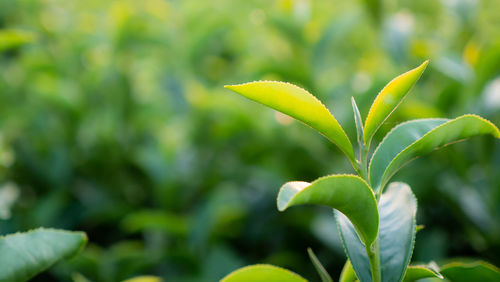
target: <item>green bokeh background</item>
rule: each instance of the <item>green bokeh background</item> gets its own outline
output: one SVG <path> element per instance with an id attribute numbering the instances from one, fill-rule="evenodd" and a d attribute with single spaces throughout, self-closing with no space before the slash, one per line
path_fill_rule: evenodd
<path id="1" fill-rule="evenodd" d="M 289 180 L 311 181 L 326 174 L 354 172 L 347 161 L 335 146 L 305 125 L 225 90 L 222 85 L 258 80 L 281 80 L 301 85 L 328 105 L 354 142 L 355 128 L 350 99 L 354 96 L 364 118 L 377 92 L 391 79 L 430 58 L 429 67 L 405 101 L 382 128 L 375 140 L 403 120 L 428 117 L 455 117 L 464 113 L 478 113 L 500 127 L 500 3 L 496 0 L 314 1 L 310 0 L 266 1 L 125 0 L 121 1 L 3 0 L 0 4 L 0 235 L 42 226 L 87 231 L 90 243 L 81 255 L 37 277 L 35 281 L 83 281 L 117 281 L 143 274 L 160 275 L 168 281 L 215 281 L 240 266 L 257 263 L 270 263 L 291 269 L 309 279 L 319 279 L 305 251 L 311 246 L 333 277 L 338 277 L 345 257 L 330 209 L 318 207 L 296 207 L 283 213 L 277 212 L 275 198 L 280 185 Z M 396 175 L 395 180 L 408 182 L 419 200 L 418 223 L 426 226 L 417 236 L 413 262 L 443 261 L 446 257 L 476 257 L 500 266 L 500 142 L 487 136 L 456 144 L 414 161 Z"/>

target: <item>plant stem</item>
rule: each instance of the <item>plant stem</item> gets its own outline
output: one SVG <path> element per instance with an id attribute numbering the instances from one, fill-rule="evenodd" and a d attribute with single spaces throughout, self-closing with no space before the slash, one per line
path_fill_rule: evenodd
<path id="1" fill-rule="evenodd" d="M 379 243 L 379 239 L 377 238 L 370 248 L 366 246 L 365 245 L 367 255 L 368 255 L 372 277 L 372 281 L 375 282 L 381 282 L 381 271 L 380 260 Z"/>

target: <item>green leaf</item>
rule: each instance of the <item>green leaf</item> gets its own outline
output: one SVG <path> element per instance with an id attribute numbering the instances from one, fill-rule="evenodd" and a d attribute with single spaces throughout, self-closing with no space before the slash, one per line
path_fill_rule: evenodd
<path id="1" fill-rule="evenodd" d="M 351 101 L 353 109 L 354 114 L 354 118 L 357 131 L 357 141 L 360 146 L 363 145 L 363 139 L 362 141 L 363 135 L 363 130 L 364 132 L 362 118 L 356 103 L 354 97 L 351 97 Z"/>
<path id="2" fill-rule="evenodd" d="M 375 99 L 369 111 L 364 128 L 364 141 L 366 146 L 369 146 L 372 138 L 378 129 L 397 107 L 412 87 L 420 77 L 428 63 L 428 59 L 418 67 L 403 74 L 395 78 L 382 89 Z"/>
<path id="3" fill-rule="evenodd" d="M 0 30 L 0 52 L 21 46 L 25 44 L 30 43 L 35 41 L 35 36 L 32 32 L 20 30 L 8 29 Z"/>
<path id="4" fill-rule="evenodd" d="M 283 281 L 296 282 L 303 282 L 307 280 L 296 274 L 290 271 L 283 268 L 270 265 L 262 264 L 253 265 L 244 267 L 234 271 L 222 279 L 221 282 L 279 282 Z"/>
<path id="5" fill-rule="evenodd" d="M 319 260 L 314 253 L 311 248 L 308 248 L 307 251 L 310 258 L 312 262 L 322 281 L 323 282 L 333 282 L 332 278 L 331 277 Z"/>
<path id="6" fill-rule="evenodd" d="M 316 204 L 328 206 L 338 210 L 347 216 L 354 225 L 364 244 L 371 245 L 377 236 L 378 224 L 378 213 L 376 200 L 372 190 L 362 178 L 352 175 L 332 175 L 320 178 L 311 183 L 297 181 L 285 183 L 280 189 L 277 199 L 277 203 L 279 211 L 284 211 L 289 207 L 304 204 Z"/>
<path id="7" fill-rule="evenodd" d="M 408 184 L 395 182 L 390 185 L 388 191 L 382 195 L 378 206 L 380 218 L 379 239 L 381 274 L 382 281 L 401 281 L 409 262 L 413 250 L 415 233 L 415 218 L 417 206 L 416 200 Z M 362 281 L 372 281 L 369 261 L 366 252 L 365 247 L 357 235 L 351 223 L 343 214 L 336 212 L 337 222 L 343 244 L 357 276 Z"/>
<path id="8" fill-rule="evenodd" d="M 341 282 L 354 282 L 358 280 L 355 273 L 351 263 L 350 260 L 347 260 L 341 272 L 339 280 Z"/>
<path id="9" fill-rule="evenodd" d="M 444 119 L 423 119 L 406 122 L 397 126 L 386 135 L 374 153 L 370 163 L 369 170 L 370 182 L 378 193 L 396 172 L 411 160 L 428 153 L 438 148 L 442 147 L 469 137 L 486 134 L 490 134 L 500 139 L 500 131 L 490 122 L 476 115 L 464 115 L 452 120 Z"/>
<path id="10" fill-rule="evenodd" d="M 72 232 L 60 230 L 46 229 L 41 228 L 29 232 L 12 234 L 4 237 L 0 237 L 0 264 L 1 268 L 0 275 L 0 281 L 24 281 L 28 280 L 37 274 L 47 269 L 60 260 L 74 256 L 83 248 L 87 241 L 86 233 L 80 232 Z"/>
<path id="11" fill-rule="evenodd" d="M 439 271 L 437 266 L 433 262 L 432 264 L 426 265 L 413 265 L 408 267 L 405 274 L 403 281 L 406 282 L 412 282 L 420 279 L 429 278 L 436 278 L 443 279 L 443 277 Z"/>
<path id="12" fill-rule="evenodd" d="M 442 267 L 440 272 L 443 276 L 451 281 L 456 282 L 476 281 L 487 282 L 493 282 L 500 281 L 500 269 L 486 262 L 482 261 L 477 261 L 475 262 L 454 262 L 447 264 Z"/>
<path id="13" fill-rule="evenodd" d="M 162 282 L 163 280 L 162 278 L 155 276 L 138 276 L 122 281 L 123 282 Z"/>
<path id="14" fill-rule="evenodd" d="M 248 83 L 236 85 L 226 85 L 225 87 L 247 98 L 272 108 L 299 120 L 318 131 L 339 147 L 347 156 L 354 165 L 355 162 L 354 152 L 351 143 L 346 134 L 338 122 L 326 107 L 315 97 L 304 89 L 289 83 L 269 81 L 256 81 Z"/>

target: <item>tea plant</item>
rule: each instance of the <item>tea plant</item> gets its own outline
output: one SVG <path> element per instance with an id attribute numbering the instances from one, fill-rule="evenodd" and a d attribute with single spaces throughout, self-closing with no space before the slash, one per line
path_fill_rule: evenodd
<path id="1" fill-rule="evenodd" d="M 318 204 L 333 208 L 341 238 L 348 259 L 341 273 L 340 281 L 412 281 L 424 278 L 448 279 L 452 281 L 500 281 L 500 272 L 496 267 L 484 262 L 453 262 L 439 267 L 433 263 L 426 265 L 410 265 L 417 230 L 416 219 L 417 201 L 410 188 L 406 183 L 397 182 L 389 183 L 392 176 L 411 160 L 442 147 L 475 136 L 488 134 L 500 139 L 500 130 L 490 122 L 476 115 L 465 115 L 452 119 L 418 119 L 399 124 L 388 133 L 373 151 L 370 150 L 373 137 L 383 123 L 399 105 L 426 68 L 428 60 L 421 65 L 395 78 L 384 87 L 375 99 L 364 123 L 353 97 L 352 102 L 357 133 L 358 154 L 357 159 L 352 144 L 340 124 L 325 106 L 307 91 L 289 83 L 268 81 L 259 81 L 225 87 L 243 96 L 291 116 L 318 131 L 339 147 L 347 157 L 358 175 L 331 175 L 319 178 L 311 183 L 300 181 L 286 182 L 280 189 L 277 199 L 278 210 L 283 211 L 290 207 L 303 204 Z M 269 265 L 254 265 L 242 268 L 226 276 L 222 281 L 305 281 L 301 276 L 284 269 Z M 333 280 L 311 250 L 307 250 L 323 282 Z"/>
<path id="2" fill-rule="evenodd" d="M 0 281 L 27 281 L 39 273 L 47 269 L 60 260 L 74 256 L 83 248 L 87 241 L 86 233 L 60 230 L 39 228 L 35 230 L 24 233 L 18 233 L 0 237 Z"/>

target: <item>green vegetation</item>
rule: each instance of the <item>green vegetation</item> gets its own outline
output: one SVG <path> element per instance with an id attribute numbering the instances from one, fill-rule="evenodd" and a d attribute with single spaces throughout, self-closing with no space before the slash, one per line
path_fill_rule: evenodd
<path id="1" fill-rule="evenodd" d="M 341 275 L 342 281 L 413 281 L 423 278 L 443 278 L 438 267 L 434 269 L 423 266 L 407 271 L 415 244 L 417 201 L 408 185 L 401 182 L 392 182 L 384 193 L 386 185 L 392 176 L 402 167 L 412 160 L 441 147 L 479 135 L 491 135 L 500 139 L 500 130 L 489 121 L 474 115 L 464 115 L 452 120 L 444 119 L 419 119 L 400 124 L 386 135 L 370 157 L 370 148 L 372 137 L 380 126 L 396 108 L 420 76 L 427 65 L 427 61 L 419 67 L 397 77 L 386 85 L 374 100 L 364 124 L 353 97 L 352 102 L 357 132 L 359 155 L 357 160 L 351 161 L 355 170 L 361 175 L 333 175 L 320 178 L 311 183 L 300 181 L 289 182 L 282 186 L 277 197 L 277 205 L 280 212 L 294 205 L 309 204 L 325 205 L 335 210 L 336 220 L 348 261 L 345 267 L 355 275 Z M 327 132 L 328 125 L 322 125 L 321 119 L 328 121 L 335 120 L 319 101 L 313 99 L 307 91 L 281 82 L 254 82 L 240 85 L 226 87 L 246 97 L 270 107 L 277 109 L 290 116 L 295 117 L 321 132 Z M 494 265 L 471 269 L 457 267 L 445 268 L 444 276 L 452 281 L 466 277 L 472 280 L 484 276 L 487 281 L 494 281 L 500 278 L 500 272 Z M 261 267 L 256 266 L 235 271 L 227 277 L 237 275 L 250 281 L 261 274 Z M 323 281 L 332 281 L 329 275 L 314 254 L 310 253 L 311 258 Z M 333 142 L 347 136 L 341 126 L 336 122 L 332 124 L 335 129 L 331 135 L 324 134 Z M 351 146 L 344 148 L 347 142 L 337 143 L 349 159 L 353 150 Z M 284 275 L 280 277 L 269 277 L 266 281 L 288 281 Z M 307 106 L 307 101 L 314 101 L 319 109 Z M 476 264 L 483 266 L 482 261 Z"/>
<path id="2" fill-rule="evenodd" d="M 319 263 L 310 263 L 313 255 L 331 277 L 352 277 L 354 271 L 343 267 L 347 258 L 330 207 L 295 207 L 277 213 L 275 199 L 281 185 L 293 179 L 311 183 L 322 176 L 343 173 L 360 175 L 372 188 L 392 182 L 408 183 L 418 200 L 417 233 L 410 268 L 415 277 L 432 270 L 413 267 L 413 263 L 425 265 L 434 259 L 442 275 L 449 258 L 473 257 L 473 261 L 461 261 L 466 269 L 482 268 L 474 260 L 500 265 L 500 143 L 495 138 L 477 137 L 425 155 L 427 145 L 454 124 L 470 129 L 469 122 L 487 126 L 474 116 L 445 120 L 466 113 L 480 116 L 500 126 L 500 38 L 498 1 L 366 1 L 254 0 L 244 1 L 106 0 L 102 1 L 24 0 L 0 2 L 0 237 L 41 228 L 85 232 L 89 241 L 77 256 L 60 260 L 31 279 L 35 281 L 160 281 L 218 281 L 236 269 L 253 264 L 275 265 L 293 271 L 308 280 L 318 280 Z M 306 109 L 319 115 L 312 120 L 301 112 L 293 118 L 248 101 L 222 87 L 248 81 L 286 81 L 312 92 L 322 103 L 305 94 Z M 395 76 L 430 59 L 428 64 L 407 77 L 408 81 L 421 76 L 400 105 L 385 121 L 378 114 L 364 131 L 376 130 L 372 136 L 357 133 L 363 127 L 377 93 Z M 422 128 L 423 133 L 435 125 L 445 130 L 409 150 L 386 171 L 386 148 L 372 155 L 390 130 L 407 137 L 403 121 L 439 117 Z M 373 145 L 364 148 L 374 160 L 361 159 L 358 145 L 371 137 Z M 360 113 L 352 119 L 351 95 Z M 422 153 L 422 157 L 402 168 L 406 161 Z M 308 123 L 327 138 L 301 124 Z M 366 240 L 373 236 L 370 228 L 366 229 Z M 391 139 L 382 142 L 393 149 Z M 401 96 L 394 96 L 392 103 L 397 104 Z"/>

